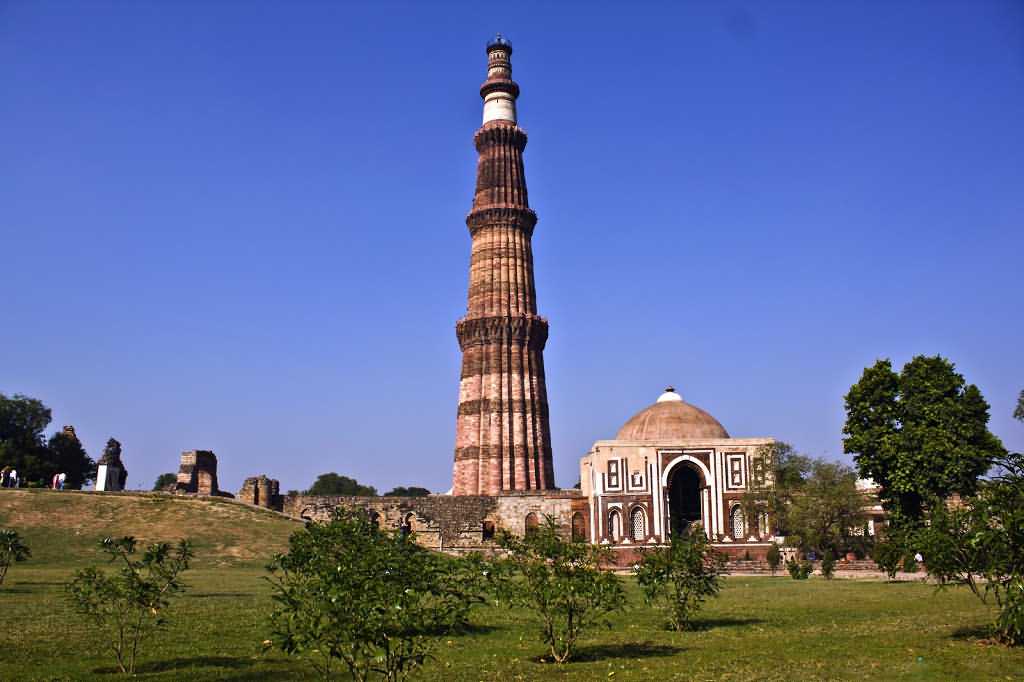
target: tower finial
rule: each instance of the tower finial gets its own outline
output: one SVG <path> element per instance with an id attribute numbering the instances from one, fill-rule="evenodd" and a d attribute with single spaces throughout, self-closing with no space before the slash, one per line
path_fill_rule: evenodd
<path id="1" fill-rule="evenodd" d="M 499 33 L 487 45 L 488 68 L 487 77 L 479 92 L 484 100 L 483 123 L 495 120 L 506 120 L 516 123 L 516 99 L 519 94 L 519 87 L 511 78 L 511 69 L 510 56 L 512 52 L 511 43 Z"/>

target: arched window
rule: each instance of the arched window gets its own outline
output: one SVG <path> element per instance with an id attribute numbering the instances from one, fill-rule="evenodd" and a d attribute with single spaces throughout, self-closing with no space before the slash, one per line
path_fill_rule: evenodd
<path id="1" fill-rule="evenodd" d="M 494 539 L 495 531 L 495 526 L 494 522 L 489 520 L 485 520 L 482 524 L 482 539 L 486 541 Z"/>
<path id="2" fill-rule="evenodd" d="M 622 518 L 620 513 L 616 508 L 610 511 L 608 518 L 608 534 L 610 539 L 614 542 L 619 542 L 622 538 Z"/>
<path id="3" fill-rule="evenodd" d="M 633 508 L 630 515 L 630 524 L 631 538 L 636 541 L 642 540 L 647 536 L 646 523 L 646 516 L 643 508 L 639 506 Z"/>
<path id="4" fill-rule="evenodd" d="M 738 505 L 733 508 L 730 517 L 732 532 L 734 539 L 739 540 L 743 539 L 745 535 L 745 520 L 742 508 Z"/>
<path id="5" fill-rule="evenodd" d="M 767 512 L 763 511 L 758 514 L 758 528 L 761 539 L 766 539 L 771 535 L 769 523 L 769 517 Z"/>
<path id="6" fill-rule="evenodd" d="M 586 541 L 586 524 L 583 514 L 579 512 L 575 512 L 572 516 L 572 522 L 571 526 L 572 540 L 576 542 Z"/>
<path id="7" fill-rule="evenodd" d="M 539 520 L 537 514 L 531 511 L 526 517 L 525 522 L 525 535 L 528 537 L 535 535 L 538 531 L 539 525 Z"/>

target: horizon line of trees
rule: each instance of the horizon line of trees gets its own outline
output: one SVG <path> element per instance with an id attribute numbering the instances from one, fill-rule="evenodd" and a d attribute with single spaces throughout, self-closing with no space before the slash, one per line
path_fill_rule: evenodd
<path id="1" fill-rule="evenodd" d="M 310 488 L 302 492 L 301 494 L 321 496 L 348 496 L 375 497 L 379 495 L 375 487 L 359 483 L 356 479 L 333 472 L 328 472 L 318 476 Z M 398 486 L 379 496 L 414 497 L 427 497 L 432 493 L 426 488 L 414 486 Z"/>

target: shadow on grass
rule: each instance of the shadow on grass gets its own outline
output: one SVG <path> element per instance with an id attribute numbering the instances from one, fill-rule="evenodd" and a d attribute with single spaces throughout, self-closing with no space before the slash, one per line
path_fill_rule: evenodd
<path id="1" fill-rule="evenodd" d="M 226 670 L 239 670 L 252 667 L 257 664 L 260 660 L 250 658 L 221 656 L 200 656 L 189 658 L 178 658 L 159 661 L 140 662 L 136 667 L 136 674 L 157 673 L 189 670 L 197 668 L 218 668 Z M 92 672 L 99 674 L 115 674 L 121 671 L 115 666 L 95 668 Z"/>
<path id="2" fill-rule="evenodd" d="M 67 584 L 67 582 L 57 581 L 44 581 L 22 580 L 18 580 L 16 584 L 27 586 L 63 586 Z"/>
<path id="3" fill-rule="evenodd" d="M 704 631 L 717 628 L 745 626 L 762 624 L 766 622 L 758 618 L 713 618 L 694 620 L 690 625 L 690 631 Z"/>
<path id="4" fill-rule="evenodd" d="M 650 642 L 635 642 L 610 645 L 596 645 L 579 647 L 572 660 L 574 662 L 592 662 L 606 659 L 625 658 L 633 659 L 663 657 L 669 657 L 682 652 L 683 648 L 670 645 L 658 644 Z"/>
<path id="5" fill-rule="evenodd" d="M 194 593 L 186 593 L 185 597 L 196 598 L 249 598 L 257 596 L 252 592 L 196 592 Z"/>
<path id="6" fill-rule="evenodd" d="M 967 640 L 990 641 L 992 637 L 993 633 L 991 625 L 985 624 L 984 625 L 968 626 L 960 627 L 953 631 L 952 638 L 958 640 Z"/>

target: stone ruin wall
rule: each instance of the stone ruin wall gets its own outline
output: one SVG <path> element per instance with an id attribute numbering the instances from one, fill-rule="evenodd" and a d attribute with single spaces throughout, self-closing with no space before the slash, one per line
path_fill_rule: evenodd
<path id="1" fill-rule="evenodd" d="M 218 487 L 217 474 L 217 460 L 215 454 L 211 451 L 194 450 L 182 452 L 175 490 L 179 493 L 234 497 L 229 493 L 221 492 Z"/>
<path id="2" fill-rule="evenodd" d="M 256 506 L 281 511 L 283 504 L 279 491 L 279 480 L 267 478 L 266 474 L 245 479 L 242 487 L 236 496 L 239 501 Z"/>
<path id="3" fill-rule="evenodd" d="M 524 535 L 527 514 L 534 513 L 541 519 L 546 515 L 552 516 L 568 538 L 573 512 L 586 508 L 586 502 L 577 490 L 515 493 L 499 496 L 360 497 L 345 497 L 290 495 L 283 497 L 281 511 L 290 516 L 315 521 L 327 521 L 336 507 L 359 508 L 376 515 L 381 528 L 399 530 L 407 518 L 419 544 L 430 549 L 449 552 L 492 551 L 497 547 L 496 540 L 498 532 L 503 529 L 518 535 Z M 492 524 L 493 536 L 487 539 L 486 524 Z"/>

